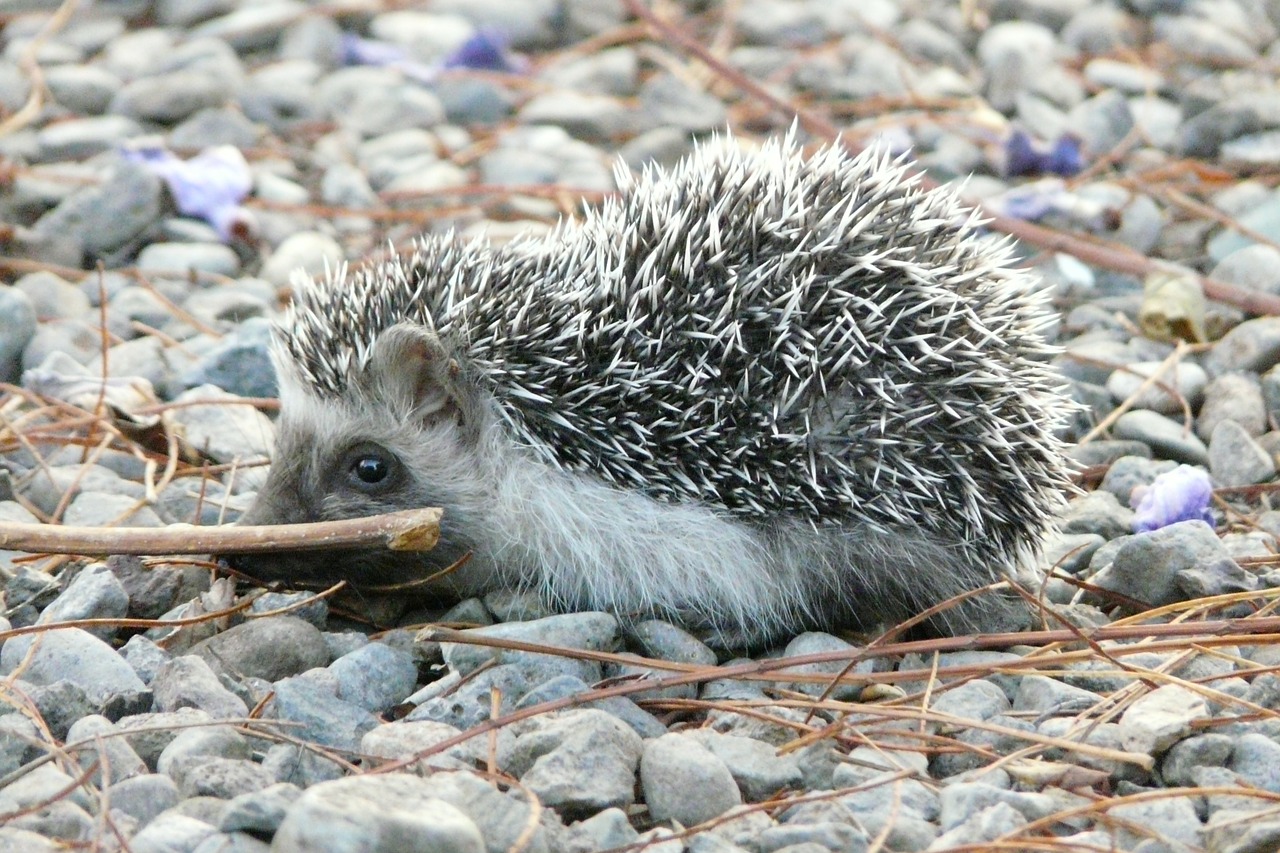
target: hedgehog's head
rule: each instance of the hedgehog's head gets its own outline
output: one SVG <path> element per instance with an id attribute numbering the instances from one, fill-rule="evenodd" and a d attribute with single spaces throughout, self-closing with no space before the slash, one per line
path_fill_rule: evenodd
<path id="1" fill-rule="evenodd" d="M 318 385 L 290 354 L 284 325 L 277 330 L 275 357 L 280 387 L 281 410 L 273 465 L 255 503 L 242 519 L 243 524 L 297 523 L 360 517 L 419 507 L 443 506 L 446 510 L 439 547 L 417 556 L 383 552 L 295 554 L 235 558 L 232 565 L 259 578 L 301 581 L 351 580 L 354 585 L 394 583 L 417 577 L 455 561 L 472 546 L 458 535 L 467 528 L 467 507 L 479 505 L 486 481 L 480 445 L 485 431 L 485 408 L 476 387 L 433 331 L 415 323 L 399 323 L 374 334 L 359 357 L 349 361 L 339 388 Z M 465 577 L 458 577 L 452 585 L 466 589 Z"/>

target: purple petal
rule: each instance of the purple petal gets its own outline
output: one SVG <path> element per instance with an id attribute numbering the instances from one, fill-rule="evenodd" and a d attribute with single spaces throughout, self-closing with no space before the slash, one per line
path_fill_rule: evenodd
<path id="1" fill-rule="evenodd" d="M 1043 157 L 1035 148 L 1029 135 L 1025 131 L 1015 128 L 1010 134 L 1005 143 L 1005 175 L 1011 177 L 1016 176 L 1040 174 L 1043 170 Z"/>
<path id="2" fill-rule="evenodd" d="M 1065 189 L 1058 179 L 1046 179 L 1015 187 L 987 201 L 986 207 L 1007 216 L 1028 221 L 1035 221 L 1062 208 L 1064 204 Z"/>
<path id="3" fill-rule="evenodd" d="M 397 45 L 383 41 L 363 38 L 349 33 L 343 33 L 341 40 L 342 53 L 341 60 L 344 65 L 366 65 L 379 67 L 393 65 L 411 60 L 404 49 Z"/>
<path id="4" fill-rule="evenodd" d="M 248 165 L 240 151 L 233 146 L 224 145 L 206 149 L 188 161 L 182 161 L 165 149 L 154 147 L 124 149 L 121 153 L 125 159 L 143 165 L 164 180 L 180 214 L 204 219 L 215 227 L 225 241 L 245 227 L 247 214 L 239 205 L 252 189 L 252 176 Z"/>
<path id="5" fill-rule="evenodd" d="M 1133 525 L 1135 532 L 1148 532 L 1177 522 L 1198 519 L 1213 524 L 1213 517 L 1208 508 L 1212 493 L 1212 486 L 1207 472 L 1200 468 L 1181 464 L 1178 468 L 1160 475 L 1139 494 Z"/>
<path id="6" fill-rule="evenodd" d="M 500 33 L 489 29 L 480 29 L 463 43 L 443 61 L 442 67 L 448 69 L 462 68 L 474 70 L 483 70 L 507 73 L 513 73 L 520 70 L 520 65 L 508 50 L 508 39 Z"/>
<path id="7" fill-rule="evenodd" d="M 1047 158 L 1046 167 L 1048 171 L 1063 177 L 1071 177 L 1081 172 L 1084 166 L 1080 139 L 1070 134 L 1063 134 L 1055 143 Z"/>

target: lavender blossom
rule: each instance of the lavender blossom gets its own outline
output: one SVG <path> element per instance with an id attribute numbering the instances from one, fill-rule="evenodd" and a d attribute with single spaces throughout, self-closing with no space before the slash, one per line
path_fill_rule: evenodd
<path id="1" fill-rule="evenodd" d="M 1150 486 L 1135 489 L 1134 494 L 1137 504 L 1133 525 L 1135 532 L 1149 532 L 1180 521 L 1200 519 L 1212 524 L 1214 520 L 1209 508 L 1212 491 L 1212 487 L 1208 474 L 1201 468 L 1183 464 L 1173 470 L 1157 476 Z"/>
<path id="2" fill-rule="evenodd" d="M 252 221 L 251 214 L 240 205 L 252 187 L 252 175 L 242 153 L 233 146 L 225 145 L 208 148 L 185 162 L 160 145 L 151 146 L 123 149 L 121 153 L 126 160 L 142 165 L 164 180 L 179 212 L 185 215 L 203 219 L 214 227 L 225 242 Z"/>

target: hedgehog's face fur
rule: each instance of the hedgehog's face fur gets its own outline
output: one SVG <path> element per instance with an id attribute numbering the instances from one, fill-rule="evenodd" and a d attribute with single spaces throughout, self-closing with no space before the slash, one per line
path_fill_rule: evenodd
<path id="1" fill-rule="evenodd" d="M 483 415 L 476 393 L 461 393 L 467 379 L 432 331 L 404 322 L 379 334 L 364 369 L 353 374 L 343 399 L 322 398 L 283 361 L 277 361 L 282 405 L 274 464 L 254 506 L 242 517 L 241 524 L 301 523 L 369 516 L 417 507 L 445 506 L 440 545 L 427 554 L 413 555 L 373 551 L 343 552 L 316 559 L 314 553 L 233 557 L 233 566 L 260 579 L 324 583 L 345 577 L 356 586 L 400 583 L 448 566 L 470 549 L 463 535 L 469 520 L 463 507 L 476 505 L 484 462 L 478 451 L 483 435 Z M 467 592 L 473 587 L 464 568 L 444 582 L 456 592 Z"/>

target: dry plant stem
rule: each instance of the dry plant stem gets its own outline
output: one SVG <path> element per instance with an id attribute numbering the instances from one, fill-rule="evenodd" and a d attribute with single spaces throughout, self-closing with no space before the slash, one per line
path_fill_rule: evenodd
<path id="1" fill-rule="evenodd" d="M 990 228 L 1046 250 L 1071 255 L 1092 266 L 1142 277 L 1156 272 L 1172 270 L 1190 272 L 1176 265 L 1155 259 L 1121 245 L 1103 242 L 1080 235 L 1059 231 L 1022 220 L 994 213 L 979 206 Z M 783 116 L 795 118 L 804 129 L 829 141 L 838 141 L 855 152 L 858 146 L 841 138 L 839 129 L 825 118 L 812 111 L 778 97 L 743 73 L 719 59 L 691 36 L 657 15 L 641 0 L 625 0 L 627 6 L 634 15 L 651 26 L 664 41 L 705 64 L 728 82 Z M 1280 314 L 1280 297 L 1247 290 L 1195 274 L 1206 296 L 1238 307 L 1252 314 Z M 923 186 L 937 186 L 934 182 L 922 176 Z"/>
<path id="2" fill-rule="evenodd" d="M 435 546 L 439 536 L 439 522 L 443 512 L 438 508 L 425 508 L 363 518 L 292 525 L 254 526 L 139 528 L 114 528 L 74 527 L 25 523 L 0 523 L 0 548 L 47 554 L 73 554 L 91 556 L 106 554 L 148 555 L 154 554 L 259 553 L 281 550 L 306 551 L 348 547 L 381 547 L 399 551 L 426 551 Z"/>

